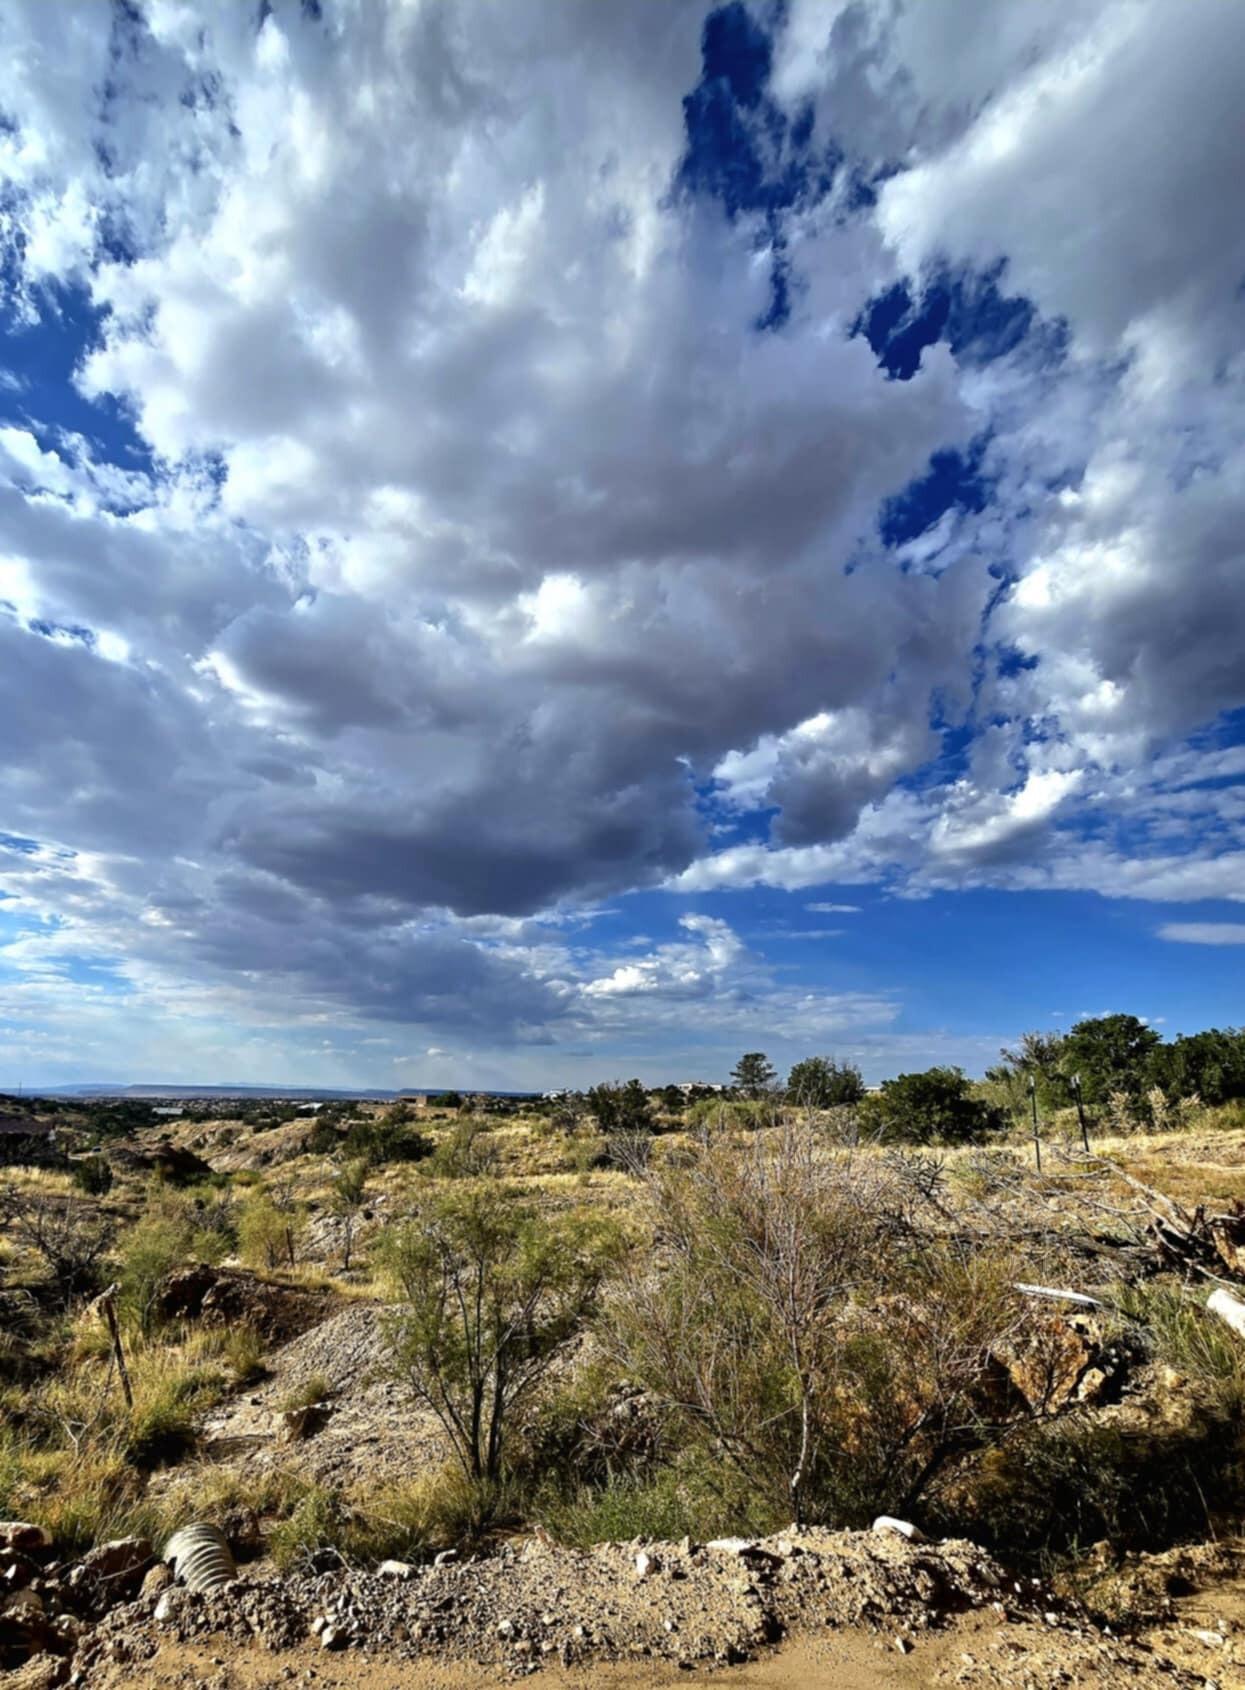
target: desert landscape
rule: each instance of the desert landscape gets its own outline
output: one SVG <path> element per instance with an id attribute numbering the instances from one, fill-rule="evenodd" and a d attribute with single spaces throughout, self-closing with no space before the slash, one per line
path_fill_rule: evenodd
<path id="1" fill-rule="evenodd" d="M 1245 1690 L 1245 0 L 0 0 L 0 1690 L 492 1690 L 527 1677 L 551 1690 Z"/>
<path id="2" fill-rule="evenodd" d="M 1118 1019 L 1074 1028 L 1069 1048 L 1026 1041 L 977 1084 L 939 1069 L 865 1090 L 851 1066 L 813 1058 L 780 1083 L 759 1052 L 743 1058 L 726 1090 L 608 1085 L 552 1098 L 427 1096 L 396 1102 L 88 1099 L 7 1100 L 10 1164 L 1 1187 L 5 1386 L 0 1472 L 5 1597 L 0 1644 L 15 1685 L 167 1683 L 473 1684 L 494 1673 L 702 1678 L 732 1666 L 741 1684 L 778 1685 L 833 1665 L 849 1684 L 1245 1683 L 1241 1409 L 1245 1387 L 1245 1119 L 1237 1097 L 1211 1104 L 1142 1081 L 1198 1063 L 1230 1095 L 1240 1035 L 1136 1044 L 1133 1072 L 1081 1082 L 1074 1101 L 1059 1064 L 1121 1049 Z M 206 1525 L 226 1558 L 202 1589 L 178 1558 L 177 1532 Z"/>

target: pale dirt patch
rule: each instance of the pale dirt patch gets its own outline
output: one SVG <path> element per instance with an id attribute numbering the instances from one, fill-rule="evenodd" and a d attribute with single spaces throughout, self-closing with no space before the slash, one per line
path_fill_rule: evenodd
<path id="1" fill-rule="evenodd" d="M 370 1487 L 413 1479 L 440 1467 L 449 1452 L 434 1418 L 420 1409 L 407 1386 L 392 1375 L 382 1328 L 384 1311 L 378 1304 L 352 1303 L 273 1353 L 268 1360 L 269 1376 L 208 1414 L 200 1427 L 200 1456 L 227 1464 L 242 1475 L 281 1471 L 347 1490 L 364 1482 Z M 281 1440 L 281 1407 L 318 1378 L 327 1386 L 324 1419 L 312 1436 L 291 1444 Z"/>

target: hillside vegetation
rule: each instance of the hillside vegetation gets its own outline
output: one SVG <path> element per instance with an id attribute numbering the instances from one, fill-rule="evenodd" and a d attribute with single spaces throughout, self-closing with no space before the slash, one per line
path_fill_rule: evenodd
<path id="1" fill-rule="evenodd" d="M 1209 1289 L 1245 1282 L 1245 1114 L 1236 1034 L 1165 1044 L 1114 1024 L 1059 1041 L 1027 1041 L 980 1085 L 938 1069 L 866 1093 L 849 1066 L 811 1061 L 782 1089 L 749 1058 L 734 1090 L 694 1098 L 620 1085 L 542 1102 L 329 1106 L 310 1116 L 266 1105 L 159 1120 L 146 1105 L 20 1105 L 56 1137 L 0 1181 L 0 1514 L 43 1526 L 63 1558 L 132 1532 L 157 1542 L 192 1517 L 222 1525 L 240 1553 L 311 1571 L 495 1547 L 534 1529 L 564 1545 L 864 1526 L 881 1513 L 980 1544 L 1120 1613 L 1139 1602 L 1130 1557 L 1237 1534 L 1245 1504 L 1245 1340 L 1205 1309 Z M 1182 1090 L 1194 1076 L 1214 1100 Z"/>

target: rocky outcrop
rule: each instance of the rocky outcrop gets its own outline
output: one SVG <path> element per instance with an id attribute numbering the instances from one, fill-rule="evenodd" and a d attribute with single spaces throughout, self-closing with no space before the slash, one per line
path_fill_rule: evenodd
<path id="1" fill-rule="evenodd" d="M 1124 1337 L 1107 1333 L 1099 1315 L 1079 1314 L 1055 1314 L 1034 1322 L 1021 1342 L 997 1352 L 996 1359 L 1002 1366 L 1011 1385 L 1032 1412 L 1054 1415 L 1074 1403 L 1093 1406 L 1116 1400 L 1136 1358 Z"/>
<path id="2" fill-rule="evenodd" d="M 183 1184 L 211 1176 L 213 1169 L 191 1150 L 175 1144 L 166 1137 L 151 1143 L 144 1143 L 137 1140 L 117 1140 L 105 1144 L 101 1152 L 112 1170 L 140 1175 L 157 1174 L 175 1184 Z"/>
<path id="3" fill-rule="evenodd" d="M 195 1319 L 211 1325 L 251 1325 L 269 1342 L 283 1343 L 320 1323 L 334 1305 L 332 1294 L 268 1281 L 244 1270 L 215 1268 L 203 1263 L 193 1263 L 165 1277 L 156 1288 L 153 1306 L 160 1320 Z"/>

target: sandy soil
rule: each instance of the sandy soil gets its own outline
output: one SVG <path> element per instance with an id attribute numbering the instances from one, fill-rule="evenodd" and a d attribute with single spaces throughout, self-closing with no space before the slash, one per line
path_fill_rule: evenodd
<path id="1" fill-rule="evenodd" d="M 921 1638 L 905 1656 L 888 1640 L 854 1629 L 795 1639 L 755 1661 L 728 1668 L 684 1670 L 665 1662 L 621 1663 L 593 1662 L 580 1667 L 543 1666 L 534 1676 L 543 1690 L 667 1690 L 674 1686 L 700 1686 L 707 1690 L 903 1690 L 952 1685 L 1040 1690 L 1059 1685 L 1096 1690 L 1159 1690 L 1243 1690 L 1245 1666 L 1225 1657 L 1226 1646 L 1207 1646 L 1189 1626 L 1175 1627 L 1143 1646 L 1102 1646 L 1076 1639 L 1055 1639 L 1032 1626 L 1008 1626 L 987 1615 L 966 1616 L 948 1632 Z M 312 1685 L 317 1690 L 491 1690 L 516 1681 L 513 1669 L 434 1659 L 401 1662 L 357 1653 L 338 1658 L 308 1645 L 274 1655 L 235 1647 L 166 1643 L 148 1663 L 111 1665 L 92 1673 L 90 1690 L 124 1690 L 130 1686 L 166 1690 L 284 1690 L 291 1684 Z M 1239 1589 L 1231 1605 L 1243 1606 Z"/>
<path id="2" fill-rule="evenodd" d="M 904 1658 L 875 1639 L 853 1633 L 796 1642 L 755 1663 L 708 1672 L 687 1672 L 663 1663 L 638 1665 L 597 1663 L 580 1669 L 546 1668 L 539 1675 L 540 1690 L 664 1690 L 671 1686 L 703 1686 L 707 1690 L 804 1690 L 804 1686 L 833 1686 L 835 1690 L 907 1690 L 936 1683 L 949 1660 L 959 1664 L 968 1633 L 922 1645 L 920 1651 Z M 151 1686 L 151 1690 L 182 1690 L 191 1685 L 210 1690 L 284 1690 L 290 1683 L 309 1683 L 321 1690 L 490 1690 L 515 1681 L 512 1673 L 499 1668 L 438 1661 L 393 1663 L 359 1656 L 326 1662 L 322 1652 L 304 1648 L 276 1657 L 172 1645 L 142 1667 L 112 1667 L 96 1680 L 101 1690 L 120 1690 L 127 1685 Z"/>

